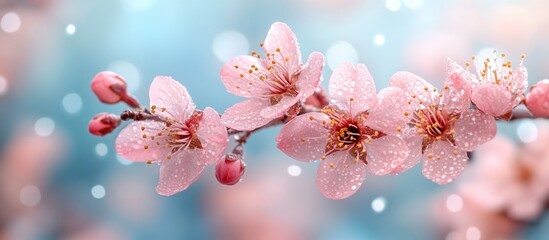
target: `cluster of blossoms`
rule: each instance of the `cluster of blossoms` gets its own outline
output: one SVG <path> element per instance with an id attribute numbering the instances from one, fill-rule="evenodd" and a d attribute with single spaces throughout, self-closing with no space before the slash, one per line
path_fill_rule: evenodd
<path id="1" fill-rule="evenodd" d="M 221 115 L 211 108 L 197 111 L 185 87 L 169 77 L 155 77 L 150 88 L 150 108 L 143 107 L 126 91 L 124 79 L 113 73 L 101 72 L 92 80 L 92 89 L 102 102 L 111 104 L 124 101 L 135 110 L 125 110 L 120 116 L 102 113 L 91 120 L 89 127 L 92 134 L 101 136 L 111 132 L 124 120 L 135 121 L 123 129 L 116 140 L 116 152 L 125 159 L 160 164 L 160 176 L 157 192 L 163 195 L 171 195 L 184 190 L 199 177 L 207 165 L 216 164 L 216 178 L 222 183 L 230 185 L 237 183 L 244 172 L 243 147 L 248 137 L 257 130 L 276 125 L 284 125 L 276 139 L 278 148 L 292 158 L 302 161 L 321 160 L 316 179 L 320 190 L 327 198 L 340 199 L 348 197 L 357 191 L 369 172 L 375 175 L 396 174 L 404 172 L 423 160 L 423 174 L 435 183 L 444 184 L 452 182 L 467 166 L 467 154 L 496 135 L 496 119 L 510 120 L 514 107 L 525 102 L 535 116 L 547 116 L 549 112 L 547 93 L 549 84 L 542 82 L 526 97 L 527 73 L 521 62 L 516 69 L 503 57 L 476 62 L 478 75 L 470 72 L 468 63 L 465 68 L 448 59 L 447 75 L 443 87 L 439 90 L 421 78 L 409 72 L 397 72 L 390 78 L 390 86 L 377 92 L 374 80 L 365 65 L 342 64 L 333 73 L 329 81 L 329 99 L 320 86 L 325 57 L 319 52 L 311 53 L 306 63 L 302 63 L 300 49 L 295 35 L 285 23 L 273 23 L 264 42 L 260 44 L 265 53 L 238 56 L 228 61 L 221 70 L 221 79 L 229 92 L 247 99 L 229 108 Z M 225 154 L 230 135 L 235 137 L 236 146 L 230 153 Z"/>

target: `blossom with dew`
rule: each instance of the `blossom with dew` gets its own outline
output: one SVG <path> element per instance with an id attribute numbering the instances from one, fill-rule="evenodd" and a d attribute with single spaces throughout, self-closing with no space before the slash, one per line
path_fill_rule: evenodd
<path id="1" fill-rule="evenodd" d="M 151 104 L 149 117 L 140 121 L 135 121 L 122 130 L 116 140 L 115 147 L 118 154 L 124 158 L 129 160 L 160 164 L 160 174 L 157 192 L 162 195 L 168 196 L 184 190 L 200 176 L 206 166 L 217 163 L 221 158 L 228 143 L 228 136 L 226 128 L 221 122 L 219 115 L 214 109 L 206 107 L 203 111 L 195 109 L 195 106 L 185 87 L 170 77 L 160 76 L 153 80 L 149 92 Z"/>
<path id="2" fill-rule="evenodd" d="M 532 86 L 529 93 L 526 97 L 525 102 L 528 109 L 534 116 L 539 117 L 549 117 L 549 79 L 545 79 Z"/>
<path id="3" fill-rule="evenodd" d="M 549 126 L 538 124 L 540 131 L 537 139 L 522 146 L 518 146 L 506 138 L 498 137 L 478 149 L 475 153 L 475 161 L 469 173 L 460 184 L 459 189 L 462 194 L 467 196 L 478 205 L 493 212 L 501 212 L 515 220 L 530 221 L 540 216 L 544 211 L 547 197 L 549 197 L 549 174 L 549 152 L 547 148 L 549 141 Z"/>
<path id="4" fill-rule="evenodd" d="M 292 158 L 302 161 L 312 161 L 322 159 L 317 174 L 317 184 L 321 191 L 326 197 L 334 199 L 342 199 L 350 196 L 358 190 L 365 178 L 367 170 L 376 175 L 388 174 L 408 157 L 408 148 L 403 140 L 395 135 L 400 130 L 404 128 L 407 120 L 404 116 L 404 112 L 408 111 L 409 107 L 405 100 L 406 96 L 401 89 L 392 87 L 384 89 L 376 96 L 376 87 L 371 75 L 365 65 L 343 64 L 335 70 L 330 80 L 329 89 L 332 104 L 325 107 L 319 112 L 306 113 L 295 118 L 285 125 L 277 137 L 278 148 Z"/>
<path id="5" fill-rule="evenodd" d="M 265 56 L 254 52 L 249 56 L 238 56 L 228 61 L 221 70 L 221 78 L 228 91 L 237 96 L 245 97 L 249 99 L 236 104 L 226 110 L 221 119 L 229 128 L 245 131 L 253 130 L 268 123 L 272 120 L 284 116 L 292 106 L 299 106 L 300 102 L 313 94 L 321 79 L 321 75 L 324 62 L 323 54 L 316 52 L 311 53 L 307 62 L 304 66 L 301 61 L 301 55 L 296 37 L 289 27 L 283 23 L 277 22 L 272 25 L 262 46 L 265 51 Z"/>
<path id="6" fill-rule="evenodd" d="M 398 87 L 405 91 L 411 110 L 403 113 L 408 120 L 408 126 L 402 130 L 402 137 L 407 143 L 410 150 L 410 155 L 403 165 L 393 171 L 393 173 L 399 173 L 412 167 L 418 163 L 420 159 L 424 159 L 423 175 L 438 184 L 446 184 L 454 180 L 466 167 L 468 158 L 465 151 L 472 151 L 480 145 L 492 139 L 496 133 L 496 125 L 494 117 L 488 115 L 476 109 L 469 109 L 470 103 L 470 90 L 467 81 L 467 73 L 452 60 L 448 60 L 448 74 L 443 90 L 439 92 L 439 90 L 421 78 L 409 72 L 398 72 L 391 77 L 391 86 Z"/>
<path id="7" fill-rule="evenodd" d="M 472 88 L 471 93 L 471 100 L 476 107 L 485 113 L 492 116 L 503 119 L 509 119 L 511 116 L 511 111 L 525 99 L 525 92 L 528 86 L 527 74 L 527 69 L 523 66 L 524 54 L 515 70 L 510 60 L 507 60 L 505 54 L 501 54 L 501 59 L 496 56 L 494 51 L 494 58 L 479 59 L 473 57 L 478 75 L 471 74 L 470 80 Z M 479 61 L 483 61 L 481 64 Z"/>
<path id="8" fill-rule="evenodd" d="M 94 135 L 97 136 L 103 136 L 110 133 L 120 125 L 121 121 L 120 117 L 114 114 L 110 113 L 100 113 L 96 115 L 90 120 L 88 127 L 89 132 Z"/>

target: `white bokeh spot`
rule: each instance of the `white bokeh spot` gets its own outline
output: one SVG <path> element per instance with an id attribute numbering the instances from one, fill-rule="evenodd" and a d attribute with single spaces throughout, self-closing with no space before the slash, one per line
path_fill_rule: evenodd
<path id="1" fill-rule="evenodd" d="M 108 151 L 108 146 L 104 143 L 98 143 L 95 147 L 95 151 L 97 155 L 102 157 L 106 155 L 107 155 Z"/>
<path id="2" fill-rule="evenodd" d="M 41 198 L 41 193 L 37 186 L 31 185 L 29 185 L 22 188 L 20 194 L 20 200 L 22 204 L 28 207 L 32 207 L 37 205 L 40 202 Z"/>
<path id="3" fill-rule="evenodd" d="M 288 174 L 291 176 L 297 177 L 297 176 L 301 175 L 302 171 L 301 167 L 300 167 L 296 165 L 290 165 L 287 170 Z"/>
<path id="4" fill-rule="evenodd" d="M 0 21 L 0 28 L 4 31 L 8 33 L 12 33 L 17 31 L 20 29 L 21 25 L 21 20 L 18 14 L 17 14 L 13 12 L 9 12 L 5 14 L 4 14 Z"/>
<path id="5" fill-rule="evenodd" d="M 525 143 L 529 143 L 534 141 L 537 139 L 538 135 L 538 129 L 536 125 L 533 121 L 529 120 L 523 120 L 519 125 L 516 130 L 517 135 L 520 140 Z"/>
<path id="6" fill-rule="evenodd" d="M 97 199 L 105 198 L 106 192 L 105 188 L 101 185 L 96 185 L 92 187 L 91 192 L 92 196 Z"/>
<path id="7" fill-rule="evenodd" d="M 394 11 L 392 12 L 398 11 L 401 7 L 402 4 L 400 0 L 386 0 L 385 3 L 385 7 L 390 11 Z"/>
<path id="8" fill-rule="evenodd" d="M 377 213 L 380 213 L 384 211 L 386 207 L 386 199 L 382 197 L 378 197 L 374 199 L 371 204 L 372 209 Z"/>
<path id="9" fill-rule="evenodd" d="M 326 57 L 328 65 L 331 70 L 335 70 L 340 64 L 349 62 L 355 64 L 358 62 L 358 54 L 355 48 L 348 42 L 344 41 L 340 41 L 331 45 L 329 49 L 326 52 Z"/>
<path id="10" fill-rule="evenodd" d="M 73 93 L 69 93 L 63 98 L 62 103 L 63 106 L 65 110 L 66 111 L 71 114 L 72 114 L 76 113 L 80 111 L 82 107 L 82 99 L 79 94 Z"/>
<path id="11" fill-rule="evenodd" d="M 76 31 L 76 26 L 73 24 L 69 24 L 65 27 L 67 28 L 65 29 L 67 34 L 70 35 L 74 35 Z"/>
<path id="12" fill-rule="evenodd" d="M 446 200 L 446 205 L 447 209 L 451 212 L 459 212 L 463 207 L 463 200 L 460 196 L 456 194 L 453 194 L 449 196 L 448 197 Z"/>
<path id="13" fill-rule="evenodd" d="M 481 234 L 480 229 L 474 226 L 470 226 L 472 227 L 467 228 L 466 233 L 466 239 L 469 240 L 480 240 L 481 238 Z"/>
<path id="14" fill-rule="evenodd" d="M 35 131 L 37 135 L 45 137 L 50 135 L 54 132 L 55 128 L 55 122 L 50 118 L 45 117 L 38 119 L 35 123 L 34 128 L 35 126 Z"/>
<path id="15" fill-rule="evenodd" d="M 8 84 L 7 79 L 0 75 L 0 96 L 6 94 L 8 90 Z"/>
<path id="16" fill-rule="evenodd" d="M 248 53 L 249 49 L 249 43 L 246 37 L 242 33 L 232 30 L 222 32 L 215 37 L 212 48 L 214 54 L 221 62 L 225 62 L 236 56 L 240 55 L 244 55 Z"/>
<path id="17" fill-rule="evenodd" d="M 384 35 L 382 34 L 376 34 L 374 37 L 373 41 L 375 45 L 380 46 L 385 44 L 385 40 L 386 40 Z"/>

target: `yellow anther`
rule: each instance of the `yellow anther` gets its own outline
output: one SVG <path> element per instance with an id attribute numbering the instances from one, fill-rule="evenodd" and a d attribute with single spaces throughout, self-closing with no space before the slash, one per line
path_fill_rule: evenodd
<path id="1" fill-rule="evenodd" d="M 305 142 L 305 138 L 302 137 L 300 140 L 301 142 Z"/>
<path id="2" fill-rule="evenodd" d="M 144 147 L 145 150 L 149 148 L 148 144 L 147 146 L 146 144 Z"/>
<path id="3" fill-rule="evenodd" d="M 309 117 L 310 120 L 314 120 L 315 118 L 312 116 Z"/>
<path id="4" fill-rule="evenodd" d="M 453 154 L 456 155 L 458 155 L 459 151 L 458 153 L 458 150 L 453 150 Z"/>

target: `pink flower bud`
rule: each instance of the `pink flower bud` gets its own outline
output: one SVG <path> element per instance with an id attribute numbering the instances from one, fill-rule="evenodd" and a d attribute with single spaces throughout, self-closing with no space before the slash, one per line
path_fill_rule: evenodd
<path id="1" fill-rule="evenodd" d="M 122 77 L 115 73 L 108 71 L 104 71 L 97 74 L 93 79 L 91 83 L 91 89 L 99 99 L 101 102 L 109 104 L 114 104 L 122 101 L 126 102 L 130 106 L 135 108 L 140 106 L 137 100 L 127 92 L 127 86 L 126 82 Z"/>
<path id="2" fill-rule="evenodd" d="M 116 115 L 109 113 L 100 113 L 96 115 L 95 115 L 89 123 L 89 132 L 94 135 L 97 136 L 103 136 L 110 133 L 120 125 L 121 121 L 120 117 Z"/>
<path id="3" fill-rule="evenodd" d="M 534 116 L 539 117 L 549 117 L 549 79 L 545 79 L 537 83 L 531 87 L 530 92 L 526 97 L 526 105 L 529 110 Z"/>
<path id="4" fill-rule="evenodd" d="M 115 73 L 108 71 L 104 71 L 97 74 L 92 80 L 91 85 L 92 90 L 99 99 L 101 101 L 105 103 L 112 104 L 117 103 L 122 100 L 122 96 L 126 94 L 126 87 L 127 89 L 126 81 L 120 76 Z"/>
<path id="5" fill-rule="evenodd" d="M 215 173 L 217 180 L 222 184 L 229 185 L 233 185 L 239 182 L 245 170 L 245 165 L 242 158 L 242 155 L 232 153 L 228 153 L 225 157 L 226 158 L 217 163 Z"/>

